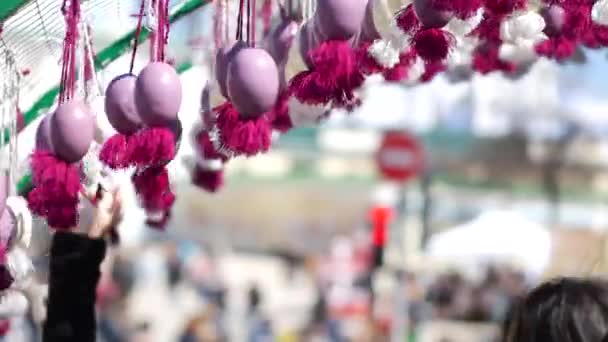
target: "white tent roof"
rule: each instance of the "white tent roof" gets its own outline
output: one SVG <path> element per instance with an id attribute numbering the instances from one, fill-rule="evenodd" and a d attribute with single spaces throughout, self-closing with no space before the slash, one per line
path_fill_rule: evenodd
<path id="1" fill-rule="evenodd" d="M 453 228 L 431 237 L 427 253 L 430 258 L 439 261 L 447 262 L 455 266 L 465 267 L 474 272 L 479 270 L 479 266 L 492 263 L 514 263 L 523 268 L 527 275 L 534 278 L 539 277 L 545 269 L 549 262 L 551 254 L 552 244 L 551 234 L 548 230 L 512 211 L 488 211 L 471 222 Z"/>

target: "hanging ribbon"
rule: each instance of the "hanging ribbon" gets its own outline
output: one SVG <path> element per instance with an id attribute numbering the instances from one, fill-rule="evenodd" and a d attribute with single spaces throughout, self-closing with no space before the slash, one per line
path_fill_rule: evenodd
<path id="1" fill-rule="evenodd" d="M 142 27 L 144 15 L 145 7 L 146 0 L 141 0 L 140 6 L 138 14 L 138 20 L 136 29 L 135 33 L 135 37 L 134 44 L 131 56 L 129 72 L 131 74 L 133 74 L 134 65 L 140 38 Z"/>
<path id="2" fill-rule="evenodd" d="M 76 54 L 76 47 L 79 34 L 78 31 L 78 24 L 80 20 L 80 3 L 76 0 L 64 0 L 61 9 L 63 15 L 66 23 L 66 31 L 63 46 L 63 59 L 60 91 L 59 102 L 62 103 L 72 98 L 74 95 L 76 84 L 76 63 L 77 59 Z"/>

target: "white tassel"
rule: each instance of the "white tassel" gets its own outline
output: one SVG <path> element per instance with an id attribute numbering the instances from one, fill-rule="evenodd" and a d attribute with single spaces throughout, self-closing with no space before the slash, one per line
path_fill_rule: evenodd
<path id="1" fill-rule="evenodd" d="M 593 5 L 592 10 L 591 16 L 594 23 L 602 25 L 608 25 L 608 0 L 599 0 Z"/>
<path id="2" fill-rule="evenodd" d="M 6 264 L 7 268 L 12 276 L 14 280 L 12 287 L 19 289 L 25 288 L 31 284 L 34 271 L 34 267 L 30 258 L 26 254 L 24 250 L 20 247 L 15 247 L 7 253 L 7 259 Z"/>
<path id="3" fill-rule="evenodd" d="M 292 97 L 288 100 L 289 114 L 294 127 L 298 127 L 315 125 L 319 123 L 326 114 L 329 109 L 328 105 L 311 105 L 300 102 L 297 98 Z"/>
<path id="4" fill-rule="evenodd" d="M 483 18 L 483 9 L 479 9 L 476 14 L 469 18 L 464 20 L 458 18 L 454 18 L 449 21 L 445 28 L 449 32 L 453 34 L 456 38 L 468 36 L 479 24 Z"/>
<path id="5" fill-rule="evenodd" d="M 16 233 L 13 244 L 19 246 L 26 248 L 29 247 L 32 236 L 32 216 L 26 201 L 23 197 L 12 196 L 7 199 L 6 204 L 10 209 L 14 216 L 16 222 L 15 233 Z"/>
<path id="6" fill-rule="evenodd" d="M 369 46 L 368 51 L 369 55 L 372 56 L 377 63 L 384 68 L 388 69 L 392 68 L 399 63 L 400 59 L 400 50 L 393 46 L 393 44 L 389 41 L 378 39 L 373 44 Z"/>

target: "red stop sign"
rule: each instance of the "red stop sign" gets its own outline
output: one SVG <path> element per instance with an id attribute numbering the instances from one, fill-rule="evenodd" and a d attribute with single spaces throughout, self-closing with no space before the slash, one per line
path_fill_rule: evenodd
<path id="1" fill-rule="evenodd" d="M 382 176 L 392 181 L 405 182 L 413 178 L 418 175 L 422 168 L 424 163 L 423 151 L 415 138 L 404 132 L 386 132 L 376 156 L 377 163 Z"/>

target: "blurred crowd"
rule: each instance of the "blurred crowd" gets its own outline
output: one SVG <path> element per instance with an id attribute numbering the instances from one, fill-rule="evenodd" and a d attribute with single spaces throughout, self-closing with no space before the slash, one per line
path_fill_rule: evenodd
<path id="1" fill-rule="evenodd" d="M 230 252 L 230 256 L 220 253 L 214 254 L 191 242 L 184 243 L 166 242 L 151 244 L 143 250 L 124 251 L 110 256 L 98 288 L 99 337 L 103 341 L 110 342 L 127 340 L 138 342 L 168 340 L 185 342 L 242 340 L 249 341 L 381 341 L 390 339 L 396 308 L 393 293 L 383 293 L 374 286 L 370 251 L 354 240 L 341 238 L 328 255 L 299 257 L 277 253 Z M 504 320 L 511 307 L 529 288 L 522 273 L 508 267 L 491 265 L 482 279 L 473 280 L 456 271 L 430 275 L 402 274 L 396 291 L 404 291 L 408 332 L 413 336 L 421 323 L 436 320 L 498 323 Z M 257 259 L 265 259 L 269 266 L 250 268 L 236 260 Z M 253 274 L 239 279 L 226 271 L 232 267 L 238 272 Z M 278 270 L 282 270 L 274 285 L 266 282 Z"/>

